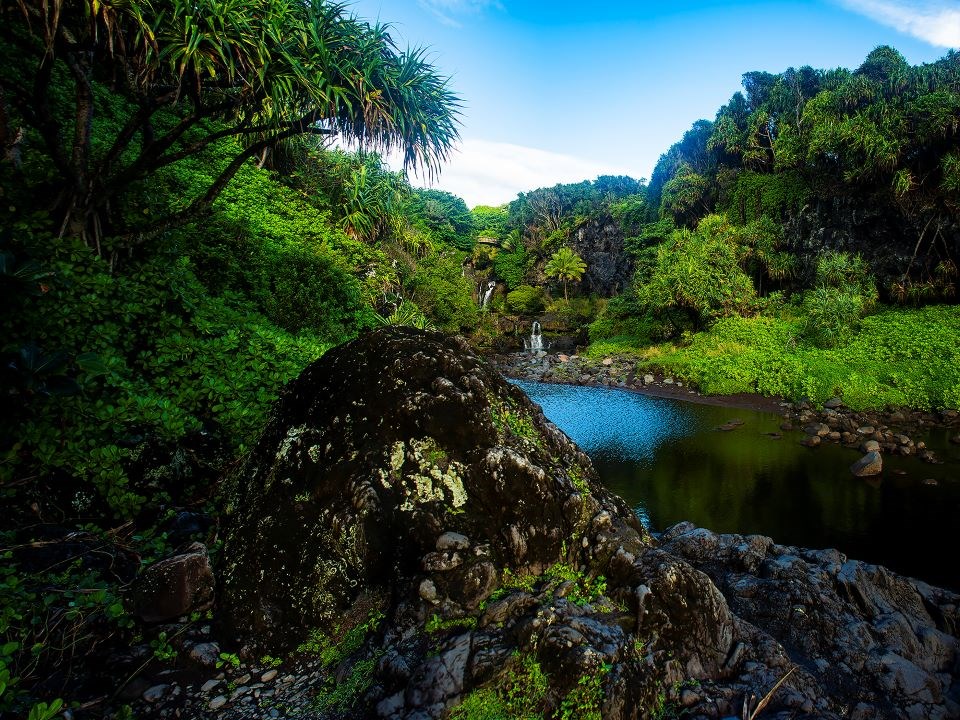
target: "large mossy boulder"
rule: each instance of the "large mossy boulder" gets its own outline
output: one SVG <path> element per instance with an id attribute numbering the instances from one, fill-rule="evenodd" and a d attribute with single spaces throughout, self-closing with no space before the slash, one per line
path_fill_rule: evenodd
<path id="1" fill-rule="evenodd" d="M 287 387 L 263 435 L 241 469 L 228 499 L 231 518 L 225 546 L 224 600 L 233 626 L 254 635 L 258 644 L 276 649 L 302 639 L 306 628 L 329 626 L 395 592 L 403 581 L 428 580 L 423 590 L 471 611 L 497 587 L 502 570 L 537 575 L 560 561 L 579 567 L 588 559 L 581 540 L 592 519 L 604 509 L 634 546 L 644 543 L 636 520 L 625 503 L 600 487 L 589 459 L 519 390 L 473 353 L 461 340 L 404 329 L 383 329 L 331 351 Z"/>
<path id="2" fill-rule="evenodd" d="M 267 652 L 303 659 L 307 678 L 289 685 L 296 697 L 307 697 L 317 718 L 473 719 L 498 717 L 717 718 L 748 712 L 787 675 L 774 694 L 764 716 L 789 718 L 960 718 L 959 596 L 829 552 L 784 547 L 760 536 L 719 535 L 682 523 L 655 540 L 639 526 L 631 509 L 600 486 L 590 460 L 517 388 L 507 383 L 460 340 L 414 330 L 385 328 L 331 351 L 288 386 L 262 436 L 235 474 L 228 495 L 226 539 L 220 558 L 220 618 L 253 658 Z"/>

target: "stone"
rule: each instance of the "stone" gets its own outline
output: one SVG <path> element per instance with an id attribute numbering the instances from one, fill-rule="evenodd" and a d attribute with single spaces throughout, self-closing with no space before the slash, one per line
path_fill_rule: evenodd
<path id="1" fill-rule="evenodd" d="M 437 539 L 436 548 L 439 551 L 448 551 L 465 550 L 469 548 L 470 544 L 469 538 L 459 533 L 453 532 L 445 532 Z"/>
<path id="2" fill-rule="evenodd" d="M 223 707 L 228 702 L 227 697 L 223 695 L 220 695 L 210 700 L 207 707 L 211 710 L 217 710 Z"/>
<path id="3" fill-rule="evenodd" d="M 608 357 L 609 358 L 604 358 L 602 361 L 602 365 L 608 367 L 612 365 L 613 365 L 613 359 Z"/>
<path id="4" fill-rule="evenodd" d="M 822 442 L 822 438 L 818 435 L 810 435 L 799 443 L 807 447 L 812 448 L 818 447 Z"/>
<path id="5" fill-rule="evenodd" d="M 881 448 L 880 443 L 874 440 L 868 440 L 861 443 L 860 448 L 861 452 L 865 453 L 879 452 Z"/>
<path id="6" fill-rule="evenodd" d="M 153 704 L 159 701 L 166 693 L 170 686 L 166 684 L 159 684 L 151 687 L 142 693 L 142 697 L 145 702 Z"/>
<path id="7" fill-rule="evenodd" d="M 666 377 L 663 381 L 663 384 L 667 385 L 671 385 L 675 383 L 674 379 L 670 377 Z"/>
<path id="8" fill-rule="evenodd" d="M 422 599 L 432 603 L 437 601 L 438 597 L 436 585 L 429 579 L 425 579 L 420 583 L 419 590 L 419 594 Z"/>
<path id="9" fill-rule="evenodd" d="M 198 643 L 191 646 L 188 655 L 192 661 L 206 667 L 215 667 L 220 655 L 220 649 L 217 643 L 211 642 L 206 643 Z"/>
<path id="10" fill-rule="evenodd" d="M 643 375 L 642 381 L 644 385 L 649 385 L 654 383 L 655 379 L 654 375 L 648 373 Z M 960 438 L 960 436 L 957 437 Z M 960 440 L 957 441 L 960 442 Z"/>
<path id="11" fill-rule="evenodd" d="M 829 426 L 824 423 L 813 423 L 804 427 L 804 431 L 807 435 L 823 437 L 828 436 L 831 430 Z"/>
<path id="12" fill-rule="evenodd" d="M 203 611 L 212 607 L 214 596 L 214 577 L 206 547 L 196 542 L 190 545 L 185 552 L 147 566 L 137 580 L 134 592 L 134 612 L 145 622 L 161 622 L 175 619 L 195 611 Z"/>
<path id="13" fill-rule="evenodd" d="M 832 397 L 825 402 L 823 406 L 825 409 L 834 410 L 838 408 L 843 407 L 844 404 L 841 398 L 837 397 Z"/>
<path id="14" fill-rule="evenodd" d="M 557 355 L 557 358 L 561 363 L 565 363 L 569 362 L 570 358 L 568 355 L 562 353 Z"/>
<path id="15" fill-rule="evenodd" d="M 203 694 L 208 694 L 221 684 L 221 680 L 214 679 L 210 679 L 203 684 L 200 689 Z"/>
<path id="16" fill-rule="evenodd" d="M 603 507 L 609 508 L 625 544 L 642 544 L 639 523 L 624 502 L 601 487 L 590 459 L 544 417 L 540 409 L 459 339 L 414 330 L 388 327 L 366 334 L 325 354 L 286 387 L 269 424 L 237 473 L 236 492 L 227 501 L 234 508 L 225 529 L 222 612 L 229 627 L 263 651 L 277 656 L 301 643 L 306 628 L 315 627 L 333 635 L 346 617 L 368 612 L 373 598 L 389 598 L 408 585 L 411 596 L 433 604 L 425 579 L 433 583 L 437 599 L 448 597 L 472 607 L 493 589 L 501 568 L 544 570 L 580 549 L 561 528 L 577 528 Z M 467 549 L 436 551 L 440 536 L 445 548 L 486 545 L 486 557 Z M 515 539 L 503 528 L 522 528 Z M 516 539 L 522 540 L 523 558 L 517 556 Z"/>
<path id="17" fill-rule="evenodd" d="M 869 477 L 881 474 L 883 465 L 881 453 L 873 451 L 866 454 L 850 466 L 850 470 L 853 475 L 857 477 Z"/>
<path id="18" fill-rule="evenodd" d="M 261 675 L 260 680 L 263 683 L 268 683 L 272 681 L 277 677 L 278 673 L 277 669 L 272 669 L 267 671 Z"/>

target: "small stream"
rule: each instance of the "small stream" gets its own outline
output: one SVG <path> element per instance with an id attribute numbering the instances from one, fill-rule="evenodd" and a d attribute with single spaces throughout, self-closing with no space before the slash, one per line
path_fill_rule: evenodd
<path id="1" fill-rule="evenodd" d="M 801 432 L 781 432 L 779 415 L 647 396 L 622 390 L 513 381 L 543 408 L 545 415 L 571 437 L 592 459 L 604 483 L 632 506 L 644 525 L 659 531 L 683 519 L 719 532 L 768 535 L 783 544 L 815 548 L 835 547 L 851 557 L 888 566 L 898 572 L 960 591 L 957 520 L 960 515 L 960 446 L 950 444 L 946 431 L 921 437 L 944 463 L 935 466 L 910 457 L 884 456 L 884 475 L 872 480 L 856 479 L 847 469 L 860 455 L 851 449 L 829 443 L 813 450 L 800 446 Z M 736 418 L 744 423 L 730 432 L 716 429 Z"/>

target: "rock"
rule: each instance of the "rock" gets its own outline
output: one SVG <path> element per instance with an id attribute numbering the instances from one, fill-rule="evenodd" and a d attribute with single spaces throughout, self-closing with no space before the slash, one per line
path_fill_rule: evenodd
<path id="1" fill-rule="evenodd" d="M 955 435 L 954 435 L 950 438 L 951 442 L 955 444 L 960 444 L 960 433 L 959 433 Z"/>
<path id="2" fill-rule="evenodd" d="M 618 527 L 631 530 L 633 543 L 641 543 L 636 520 L 626 504 L 600 487 L 590 460 L 542 415 L 538 407 L 459 340 L 406 329 L 384 328 L 328 352 L 287 387 L 259 441 L 236 476 L 225 540 L 224 614 L 233 629 L 273 655 L 299 644 L 310 627 L 334 629 L 397 592 L 397 586 L 412 584 L 411 594 L 419 598 L 425 573 L 440 598 L 453 596 L 466 608 L 480 603 L 496 581 L 496 568 L 540 572 L 564 557 L 580 550 L 570 536 L 597 512 L 597 503 L 614 511 Z M 483 557 L 467 551 L 436 551 L 438 537 L 448 532 L 443 546 L 460 546 L 466 537 L 487 548 Z M 516 556 L 517 544 L 503 528 L 522 528 L 523 558 Z M 589 503 L 580 495 L 589 488 Z"/>
<path id="3" fill-rule="evenodd" d="M 874 440 L 868 440 L 863 442 L 860 446 L 860 450 L 864 453 L 879 452 L 881 448 L 880 444 Z"/>
<path id="4" fill-rule="evenodd" d="M 560 363 L 565 363 L 569 362 L 570 358 L 568 355 L 564 354 L 560 353 L 557 357 Z"/>
<path id="5" fill-rule="evenodd" d="M 675 383 L 675 380 L 671 377 L 665 377 L 663 380 L 663 384 L 667 385 L 671 385 Z"/>
<path id="6" fill-rule="evenodd" d="M 201 687 L 200 691 L 204 694 L 208 694 L 223 682 L 220 680 L 214 679 L 210 679 L 205 682 Z"/>
<path id="7" fill-rule="evenodd" d="M 470 547 L 470 543 L 469 538 L 462 534 L 454 532 L 445 532 L 437 539 L 436 548 L 439 551 L 450 551 L 465 550 Z"/>
<path id="8" fill-rule="evenodd" d="M 648 373 L 643 375 L 642 381 L 644 385 L 649 385 L 654 383 L 655 379 L 654 375 Z M 956 441 L 960 444 L 960 439 Z M 956 437 L 960 438 L 960 434 Z"/>
<path id="9" fill-rule="evenodd" d="M 611 366 L 614 362 L 612 358 L 606 358 L 602 360 L 602 365 L 607 367 Z"/>
<path id="10" fill-rule="evenodd" d="M 803 440 L 799 443 L 810 448 L 814 448 L 819 446 L 822 442 L 820 435 L 810 435 Z"/>
<path id="11" fill-rule="evenodd" d="M 189 658 L 200 665 L 208 667 L 215 667 L 220 655 L 220 649 L 217 643 L 211 642 L 206 643 L 198 643 L 191 646 L 189 650 Z"/>
<path id="12" fill-rule="evenodd" d="M 872 436 L 876 431 L 875 427 L 868 425 L 856 428 L 856 432 L 861 435 L 868 436 Z"/>
<path id="13" fill-rule="evenodd" d="M 824 402 L 823 408 L 833 410 L 838 408 L 843 407 L 844 404 L 841 398 L 837 397 L 833 397 Z"/>
<path id="14" fill-rule="evenodd" d="M 807 435 L 823 437 L 827 436 L 831 432 L 829 425 L 822 423 L 814 423 L 804 427 L 804 431 Z"/>
<path id="15" fill-rule="evenodd" d="M 428 602 L 433 603 L 437 601 L 438 597 L 436 585 L 429 579 L 424 579 L 419 586 L 419 593 L 420 597 Z"/>
<path id="16" fill-rule="evenodd" d="M 224 706 L 227 702 L 227 697 L 223 695 L 220 695 L 210 700 L 208 707 L 211 710 L 217 710 Z"/>
<path id="17" fill-rule="evenodd" d="M 882 473 L 882 457 L 878 451 L 873 451 L 867 453 L 860 459 L 850 466 L 850 470 L 853 475 L 857 477 L 868 477 L 878 475 Z"/>
<path id="18" fill-rule="evenodd" d="M 260 680 L 263 683 L 268 683 L 274 680 L 278 674 L 278 671 L 275 669 L 271 669 L 262 674 Z"/>
<path id="19" fill-rule="evenodd" d="M 142 697 L 145 702 L 153 704 L 159 701 L 167 692 L 169 685 L 165 684 L 161 684 L 155 685 L 143 692 Z"/>
<path id="20" fill-rule="evenodd" d="M 202 543 L 192 543 L 186 552 L 154 563 L 146 568 L 136 582 L 135 593 L 135 612 L 144 622 L 160 622 L 174 619 L 195 611 L 203 611 L 212 607 L 214 596 L 214 578 L 206 548 Z"/>

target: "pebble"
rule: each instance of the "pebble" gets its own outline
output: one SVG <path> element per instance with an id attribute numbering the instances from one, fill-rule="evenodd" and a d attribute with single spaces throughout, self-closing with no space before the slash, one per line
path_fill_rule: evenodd
<path id="1" fill-rule="evenodd" d="M 278 672 L 275 668 L 264 673 L 261 677 L 261 682 L 266 683 L 270 682 L 277 676 Z"/>
<path id="2" fill-rule="evenodd" d="M 224 706 L 227 702 L 227 698 L 223 695 L 219 695 L 211 700 L 208 705 L 209 709 L 216 710 Z"/>

